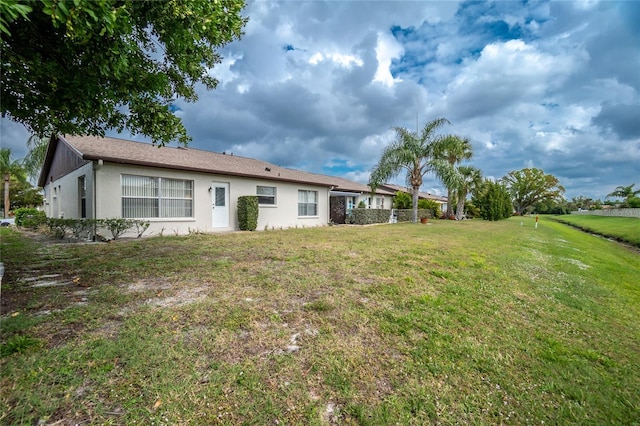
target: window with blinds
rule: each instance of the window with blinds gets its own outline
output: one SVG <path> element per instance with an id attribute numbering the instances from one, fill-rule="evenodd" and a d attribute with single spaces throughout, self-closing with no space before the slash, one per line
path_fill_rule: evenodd
<path id="1" fill-rule="evenodd" d="M 257 186 L 257 192 L 258 200 L 259 204 L 266 205 L 276 205 L 276 187 L 262 186 Z"/>
<path id="2" fill-rule="evenodd" d="M 122 218 L 174 218 L 193 217 L 193 181 L 188 180 L 161 178 L 131 175 L 122 175 Z"/>
<path id="3" fill-rule="evenodd" d="M 317 216 L 317 201 L 318 197 L 317 195 L 317 191 L 299 190 L 298 193 L 298 216 Z"/>

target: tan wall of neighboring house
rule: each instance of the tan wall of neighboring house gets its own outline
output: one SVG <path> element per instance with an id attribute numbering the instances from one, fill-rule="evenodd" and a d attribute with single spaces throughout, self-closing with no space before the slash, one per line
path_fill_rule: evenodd
<path id="1" fill-rule="evenodd" d="M 226 231 L 238 229 L 237 218 L 237 198 L 242 195 L 256 195 L 257 185 L 277 187 L 277 204 L 273 206 L 260 206 L 257 230 L 276 228 L 306 227 L 325 226 L 328 222 L 328 188 L 314 185 L 272 181 L 240 177 L 199 173 L 166 169 L 105 163 L 100 167 L 96 167 L 96 187 L 98 196 L 96 200 L 96 218 L 122 217 L 121 175 L 125 174 L 166 178 L 193 180 L 193 218 L 149 218 L 151 224 L 145 235 L 164 233 L 165 234 L 185 234 L 191 231 L 211 232 L 216 231 Z M 212 194 L 209 190 L 213 182 L 229 183 L 229 226 L 225 228 L 212 228 Z M 312 190 L 318 192 L 318 216 L 298 217 L 298 190 Z"/>

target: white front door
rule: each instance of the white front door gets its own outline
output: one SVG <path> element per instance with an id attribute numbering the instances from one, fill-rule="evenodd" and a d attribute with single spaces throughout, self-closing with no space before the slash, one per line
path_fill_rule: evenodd
<path id="1" fill-rule="evenodd" d="M 212 226 L 214 228 L 229 228 L 229 183 L 223 182 L 212 182 Z"/>

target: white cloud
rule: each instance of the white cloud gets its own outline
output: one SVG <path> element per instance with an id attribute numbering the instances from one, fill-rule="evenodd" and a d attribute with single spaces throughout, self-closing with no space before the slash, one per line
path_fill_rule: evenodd
<path id="1" fill-rule="evenodd" d="M 469 137 L 475 148 L 473 163 L 487 176 L 501 177 L 510 171 L 533 165 L 560 176 L 569 197 L 574 193 L 592 195 L 638 181 L 640 139 L 634 114 L 640 106 L 640 49 L 637 36 L 637 2 L 344 2 L 297 2 L 251 1 L 246 8 L 249 19 L 243 38 L 219 50 L 224 60 L 211 71 L 221 84 L 212 92 L 199 91 L 200 100 L 196 104 L 180 103 L 180 114 L 196 148 L 230 152 L 271 161 L 281 165 L 319 172 L 335 162 L 347 177 L 364 183 L 382 151 L 394 138 L 393 126 L 415 127 L 417 113 L 420 123 L 443 115 L 454 123 L 446 131 Z M 23 155 L 27 131 L 4 118 L 0 123 L 1 144 Z M 435 193 L 444 189 L 430 174 L 422 189 Z"/>
<path id="2" fill-rule="evenodd" d="M 574 2 L 575 8 L 579 10 L 592 10 L 597 7 L 600 2 L 600 0 L 580 0 Z"/>
<path id="3" fill-rule="evenodd" d="M 313 65 L 317 65 L 319 63 L 324 60 L 324 57 L 321 53 L 317 52 L 314 54 L 313 54 L 309 60 L 309 63 Z"/>
<path id="4" fill-rule="evenodd" d="M 493 43 L 485 46 L 478 58 L 466 60 L 461 70 L 450 82 L 441 100 L 447 104 L 450 115 L 459 119 L 468 119 L 479 116 L 491 116 L 515 105 L 544 102 L 545 97 L 550 95 L 564 83 L 574 70 L 576 61 L 570 56 L 554 56 L 541 51 L 535 47 L 520 40 L 511 40 L 504 43 Z"/>
<path id="5" fill-rule="evenodd" d="M 214 68 L 209 70 L 209 74 L 218 80 L 220 85 L 223 85 L 230 82 L 234 81 L 238 77 L 237 74 L 232 71 L 231 68 L 237 61 L 242 59 L 242 54 L 238 53 L 229 55 L 222 60 L 220 64 L 217 64 Z"/>
<path id="6" fill-rule="evenodd" d="M 342 176 L 346 179 L 356 182 L 364 184 L 368 184 L 370 176 L 370 171 L 351 171 L 353 172 L 348 172 Z"/>
<path id="7" fill-rule="evenodd" d="M 403 80 L 394 78 L 391 73 L 390 68 L 392 60 L 401 56 L 404 52 L 402 46 L 393 38 L 389 35 L 384 33 L 378 33 L 378 43 L 376 47 L 376 56 L 378 63 L 378 67 L 375 76 L 374 81 L 378 81 L 388 86 L 392 86 L 396 82 L 400 82 Z"/>

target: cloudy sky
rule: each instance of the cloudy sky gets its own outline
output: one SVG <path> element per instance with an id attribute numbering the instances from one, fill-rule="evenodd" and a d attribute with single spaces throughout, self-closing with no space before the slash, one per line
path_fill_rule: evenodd
<path id="1" fill-rule="evenodd" d="M 445 117 L 453 123 L 443 131 L 470 138 L 475 151 L 471 163 L 480 168 L 485 176 L 499 178 L 511 171 L 534 166 L 559 178 L 569 198 L 580 195 L 602 199 L 618 185 L 640 184 L 640 1 L 496 1 L 492 2 L 360 1 L 250 1 L 244 13 L 250 19 L 242 39 L 219 50 L 225 60 L 211 72 L 221 81 L 216 91 L 201 91 L 198 103 L 176 103 L 176 110 L 193 139 L 192 147 L 258 158 L 283 166 L 366 181 L 383 148 L 394 139 L 393 126 L 416 128 L 437 117 Z M 23 154 L 27 132 L 18 125 L 2 120 L 2 146 L 10 146 L 17 157 Z M 445 193 L 443 186 L 430 175 L 421 189 L 434 193 Z"/>

